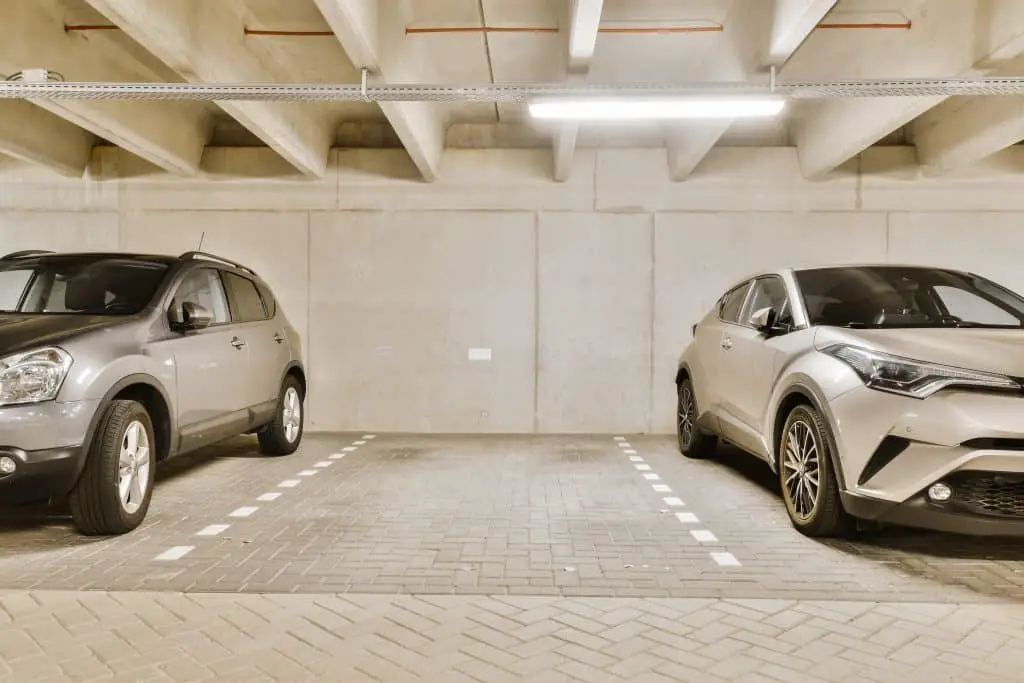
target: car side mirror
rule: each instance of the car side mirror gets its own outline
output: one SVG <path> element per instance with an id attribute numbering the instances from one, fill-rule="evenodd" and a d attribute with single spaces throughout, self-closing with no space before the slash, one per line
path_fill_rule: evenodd
<path id="1" fill-rule="evenodd" d="M 213 316 L 211 311 L 204 307 L 194 302 L 185 302 L 181 305 L 180 310 L 173 310 L 170 317 L 172 327 L 182 330 L 199 330 L 207 327 L 213 322 Z"/>
<path id="2" fill-rule="evenodd" d="M 778 311 L 771 307 L 765 307 L 754 312 L 750 319 L 751 325 L 755 327 L 759 332 L 767 336 L 772 336 L 784 333 L 790 331 L 788 326 L 779 324 L 779 316 Z"/>

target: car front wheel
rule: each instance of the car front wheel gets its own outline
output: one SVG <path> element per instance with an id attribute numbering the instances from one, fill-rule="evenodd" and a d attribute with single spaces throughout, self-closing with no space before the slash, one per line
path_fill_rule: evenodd
<path id="1" fill-rule="evenodd" d="M 831 537 L 844 535 L 849 530 L 850 520 L 841 503 L 838 485 L 834 470 L 826 423 L 814 408 L 802 404 L 791 411 L 780 436 L 779 449 L 779 472 L 782 495 L 793 526 L 802 533 L 811 537 Z"/>
<path id="2" fill-rule="evenodd" d="M 687 378 L 679 382 L 677 389 L 677 437 L 679 448 L 682 454 L 689 458 L 700 459 L 710 457 L 715 453 L 717 446 L 717 439 L 713 434 L 709 434 L 700 429 L 696 422 L 699 414 L 693 387 L 691 380 Z"/>
<path id="3" fill-rule="evenodd" d="M 297 450 L 302 438 L 304 427 L 303 394 L 300 384 L 294 376 L 287 376 L 283 383 L 274 420 L 258 434 L 261 452 L 268 455 L 288 455 Z"/>
<path id="4" fill-rule="evenodd" d="M 128 533 L 139 526 L 146 516 L 151 499 L 155 472 L 155 436 L 150 416 L 142 404 L 129 400 L 114 400 L 104 412 L 87 455 L 84 470 L 69 498 L 73 521 L 80 532 L 87 535 L 111 535 Z"/>

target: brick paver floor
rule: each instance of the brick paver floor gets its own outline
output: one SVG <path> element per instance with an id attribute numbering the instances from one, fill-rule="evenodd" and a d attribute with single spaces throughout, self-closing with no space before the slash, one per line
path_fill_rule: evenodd
<path id="1" fill-rule="evenodd" d="M 517 437 L 350 435 L 309 436 L 300 452 L 285 458 L 260 458 L 245 438 L 162 467 L 149 520 L 133 534 L 113 539 L 79 538 L 59 511 L 21 510 L 0 522 L 0 681 L 261 681 L 692 681 L 807 682 L 814 681 L 1024 681 L 1024 544 L 890 529 L 849 541 L 823 543 L 804 538 L 791 528 L 765 469 L 743 456 L 725 452 L 716 462 L 691 462 L 678 455 L 670 438 L 620 436 Z"/>

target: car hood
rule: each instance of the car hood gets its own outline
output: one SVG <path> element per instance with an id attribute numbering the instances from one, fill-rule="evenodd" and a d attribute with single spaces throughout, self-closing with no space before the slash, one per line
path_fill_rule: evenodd
<path id="1" fill-rule="evenodd" d="M 917 360 L 963 368 L 1024 377 L 1024 330 L 954 328 L 920 329 L 883 329 L 861 330 L 822 328 L 823 333 L 816 336 L 815 345 L 820 348 L 830 343 L 842 341 Z"/>
<path id="2" fill-rule="evenodd" d="M 58 345 L 71 338 L 80 334 L 120 324 L 125 318 L 106 316 L 43 314 L 0 314 L 0 357 L 13 353 L 30 350 L 41 346 Z"/>

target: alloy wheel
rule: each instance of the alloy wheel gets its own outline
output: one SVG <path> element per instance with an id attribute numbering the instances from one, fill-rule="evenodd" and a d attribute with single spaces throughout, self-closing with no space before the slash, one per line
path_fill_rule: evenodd
<path id="1" fill-rule="evenodd" d="M 677 415 L 677 424 L 679 432 L 681 444 L 685 445 L 689 444 L 692 440 L 694 425 L 694 415 L 696 408 L 692 390 L 687 384 L 680 388 Z"/>
<path id="2" fill-rule="evenodd" d="M 128 425 L 122 438 L 118 466 L 118 492 L 123 509 L 130 514 L 134 514 L 144 502 L 150 483 L 149 470 L 151 466 L 150 447 L 148 432 L 142 422 L 135 420 Z"/>
<path id="3" fill-rule="evenodd" d="M 783 460 L 784 484 L 787 496 L 795 516 L 801 521 L 807 521 L 813 514 L 820 498 L 821 485 L 820 450 L 815 436 L 810 425 L 802 420 L 796 420 L 790 426 L 786 434 Z"/>
<path id="4" fill-rule="evenodd" d="M 288 387 L 285 393 L 282 408 L 282 420 L 285 438 L 289 443 L 293 443 L 299 435 L 301 424 L 301 413 L 302 409 L 301 402 L 298 392 L 294 387 Z"/>

